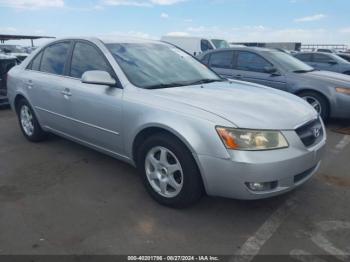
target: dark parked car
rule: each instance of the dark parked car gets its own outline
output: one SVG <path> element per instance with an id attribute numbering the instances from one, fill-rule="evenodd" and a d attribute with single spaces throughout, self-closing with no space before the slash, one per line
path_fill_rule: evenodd
<path id="1" fill-rule="evenodd" d="M 6 79 L 7 73 L 11 68 L 17 64 L 16 59 L 16 57 L 8 56 L 9 55 L 0 54 L 0 106 L 1 106 L 8 103 L 7 94 L 7 90 Z"/>
<path id="2" fill-rule="evenodd" d="M 17 59 L 18 64 L 22 62 L 23 61 L 28 57 L 28 54 L 24 48 L 20 46 L 16 45 L 0 45 L 0 51 L 6 54 L 13 56 L 15 56 Z"/>
<path id="3" fill-rule="evenodd" d="M 242 47 L 244 48 L 232 48 L 228 49 L 214 50 L 202 55 L 199 59 L 205 64 L 209 66 L 220 75 L 226 78 L 252 82 L 293 93 L 308 101 L 323 118 L 331 117 L 350 118 L 350 77 L 346 75 L 324 71 L 318 71 L 290 55 L 271 49 Z M 298 108 L 290 108 L 290 110 L 301 110 Z"/>
<path id="4" fill-rule="evenodd" d="M 350 75 L 350 63 L 336 54 L 332 53 L 309 52 L 301 52 L 303 53 L 294 54 L 295 57 L 302 61 L 319 70 L 325 70 Z"/>

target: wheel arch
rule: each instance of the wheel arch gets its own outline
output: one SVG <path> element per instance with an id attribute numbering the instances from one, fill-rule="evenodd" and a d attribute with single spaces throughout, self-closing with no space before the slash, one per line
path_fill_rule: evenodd
<path id="1" fill-rule="evenodd" d="M 42 124 L 41 118 L 36 109 L 30 101 L 25 94 L 21 93 L 17 93 L 14 97 L 13 102 L 13 109 L 18 115 L 18 103 L 23 99 L 27 101 L 32 109 L 40 125 Z"/>
<path id="2" fill-rule="evenodd" d="M 138 148 L 141 146 L 143 141 L 152 136 L 159 133 L 163 133 L 168 134 L 174 137 L 180 141 L 192 154 L 195 152 L 193 148 L 187 140 L 177 132 L 174 130 L 168 127 L 160 125 L 150 125 L 144 127 L 137 132 L 137 134 L 134 139 L 132 145 L 132 157 L 134 161 L 136 160 L 136 156 Z"/>
<path id="3" fill-rule="evenodd" d="M 153 125 L 155 124 L 144 127 L 140 130 L 139 131 L 135 137 L 132 144 L 132 158 L 136 166 L 137 164 L 137 155 L 138 149 L 142 144 L 142 142 L 153 135 L 162 133 L 163 134 L 167 134 L 172 136 L 185 146 L 188 150 L 192 153 L 193 159 L 195 162 L 201 177 L 202 186 L 205 192 L 207 191 L 207 182 L 198 159 L 197 159 L 194 148 L 191 145 L 188 140 L 175 130 L 172 129 L 166 126 L 158 125 Z"/>
<path id="4" fill-rule="evenodd" d="M 329 115 L 333 114 L 332 113 L 332 104 L 329 98 L 324 93 L 314 89 L 310 88 L 301 88 L 303 89 L 298 89 L 294 94 L 298 96 L 303 93 L 307 92 L 311 92 L 316 93 L 324 98 L 327 103 L 329 111 Z"/>
<path id="5" fill-rule="evenodd" d="M 21 93 L 20 93 L 15 96 L 13 104 L 15 112 L 18 113 L 18 105 L 21 100 L 24 99 L 29 102 L 27 98 Z"/>

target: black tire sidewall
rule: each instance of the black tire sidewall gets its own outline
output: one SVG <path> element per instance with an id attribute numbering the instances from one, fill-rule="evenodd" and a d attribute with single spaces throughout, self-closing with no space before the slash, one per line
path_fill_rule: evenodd
<path id="1" fill-rule="evenodd" d="M 45 138 L 46 134 L 41 128 L 34 111 L 33 110 L 29 103 L 24 99 L 23 99 L 18 103 L 17 107 L 17 111 L 18 119 L 21 130 L 23 134 L 29 141 L 33 142 L 37 142 L 41 141 Z M 30 137 L 24 130 L 21 121 L 21 109 L 24 105 L 28 107 L 32 115 L 33 121 L 32 119 L 33 123 L 34 130 L 32 135 Z"/>
<path id="2" fill-rule="evenodd" d="M 321 111 L 321 115 L 320 113 L 321 118 L 325 121 L 327 120 L 329 116 L 330 110 L 327 100 L 321 95 L 317 93 L 313 92 L 304 92 L 298 95 L 302 98 L 308 96 L 313 98 L 319 102 L 321 106 L 322 110 Z"/>
<path id="3" fill-rule="evenodd" d="M 192 154 L 182 142 L 178 141 L 175 137 L 165 134 L 161 134 L 150 137 L 146 140 L 139 149 L 137 156 L 137 167 L 146 188 L 150 195 L 158 202 L 163 205 L 180 208 L 189 206 L 199 200 L 202 194 L 202 182 L 198 168 Z M 153 148 L 159 146 L 169 149 L 173 154 L 175 154 L 181 165 L 183 172 L 183 186 L 179 194 L 172 198 L 167 198 L 162 196 L 155 192 L 148 180 L 145 169 L 145 159 L 148 152 Z"/>

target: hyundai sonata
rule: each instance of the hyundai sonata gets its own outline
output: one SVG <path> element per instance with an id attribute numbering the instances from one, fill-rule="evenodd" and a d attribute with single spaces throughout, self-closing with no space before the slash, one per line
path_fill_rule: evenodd
<path id="1" fill-rule="evenodd" d="M 274 196 L 291 190 L 308 180 L 319 168 L 326 136 L 323 124 L 316 111 L 305 101 L 288 93 L 249 83 L 225 80 L 183 51 L 168 44 L 150 40 L 120 39 L 74 38 L 57 40 L 37 50 L 21 64 L 10 71 L 8 77 L 8 95 L 12 108 L 17 112 L 21 129 L 28 140 L 35 142 L 43 140 L 49 131 L 107 154 L 136 166 L 150 195 L 161 204 L 179 207 L 194 203 L 204 194 L 240 199 L 256 199 Z"/>

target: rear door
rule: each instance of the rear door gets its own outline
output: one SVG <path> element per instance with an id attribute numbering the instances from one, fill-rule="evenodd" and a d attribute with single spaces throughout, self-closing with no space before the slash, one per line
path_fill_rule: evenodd
<path id="1" fill-rule="evenodd" d="M 123 91 L 120 87 L 111 87 L 103 85 L 81 83 L 81 78 L 84 72 L 94 70 L 107 71 L 113 78 L 118 79 L 105 56 L 99 48 L 92 43 L 87 41 L 76 41 L 72 52 L 71 63 L 68 70 L 71 96 L 72 118 L 74 121 L 74 127 L 73 136 L 102 149 L 121 154 L 123 149 L 122 147 L 121 134 L 122 103 Z"/>
<path id="2" fill-rule="evenodd" d="M 274 67 L 274 65 L 258 54 L 248 51 L 237 51 L 235 56 L 233 68 L 233 78 L 244 81 L 251 82 L 267 86 L 286 91 L 287 89 L 286 79 L 284 75 L 280 72 L 276 72 L 276 74 L 267 73 L 266 68 Z"/>
<path id="3" fill-rule="evenodd" d="M 32 105 L 34 106 L 40 120 L 41 124 L 56 131 L 66 134 L 70 134 L 72 130 L 70 101 L 69 84 L 66 80 L 65 72 L 72 42 L 70 41 L 64 41 L 60 42 L 56 42 L 48 46 L 38 54 L 34 58 L 27 68 L 26 73 L 25 82 Z"/>

